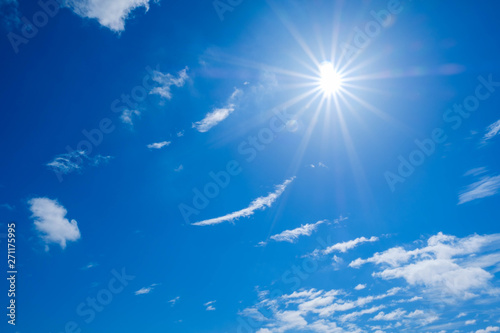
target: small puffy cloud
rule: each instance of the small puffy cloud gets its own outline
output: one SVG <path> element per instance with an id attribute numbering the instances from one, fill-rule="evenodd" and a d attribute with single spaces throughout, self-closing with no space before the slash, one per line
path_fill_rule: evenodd
<path id="1" fill-rule="evenodd" d="M 472 325 L 476 324 L 476 320 L 467 320 L 466 322 L 465 320 L 465 325 Z"/>
<path id="2" fill-rule="evenodd" d="M 476 331 L 476 333 L 485 333 L 496 332 L 500 331 L 500 328 L 496 326 L 489 326 L 485 329 L 481 329 Z"/>
<path id="3" fill-rule="evenodd" d="M 160 149 L 171 144 L 171 142 L 169 141 L 163 141 L 161 142 L 149 144 L 148 143 L 147 148 L 152 149 Z"/>
<path id="4" fill-rule="evenodd" d="M 145 11 L 149 11 L 149 0 L 66 0 L 66 5 L 70 8 L 77 14 L 82 17 L 92 19 L 96 19 L 102 26 L 106 27 L 115 32 L 122 32 L 125 28 L 125 21 L 130 17 L 132 12 L 137 8 L 144 7 Z"/>
<path id="5" fill-rule="evenodd" d="M 487 197 L 492 196 L 498 193 L 500 188 L 500 176 L 485 176 L 480 180 L 468 186 L 463 192 L 459 194 L 459 200 L 458 205 L 475 200 Z"/>
<path id="6" fill-rule="evenodd" d="M 362 290 L 366 288 L 366 284 L 359 284 L 353 289 L 358 290 Z"/>
<path id="7" fill-rule="evenodd" d="M 500 133 L 500 120 L 497 120 L 497 121 L 493 123 L 487 127 L 485 135 L 483 136 L 482 143 L 486 143 L 494 137 Z"/>
<path id="8" fill-rule="evenodd" d="M 201 132 L 206 132 L 227 118 L 231 113 L 235 111 L 236 103 L 237 98 L 244 92 L 236 88 L 232 94 L 227 101 L 225 106 L 215 109 L 211 112 L 207 113 L 204 119 L 193 124 L 192 127 Z"/>
<path id="9" fill-rule="evenodd" d="M 180 87 L 184 86 L 185 82 L 189 79 L 187 72 L 189 68 L 185 66 L 185 68 L 178 72 L 176 77 L 169 73 L 165 74 L 157 70 L 154 71 L 152 79 L 156 82 L 159 86 L 153 88 L 150 92 L 150 94 L 154 94 L 158 95 L 164 99 L 168 100 L 172 99 L 172 95 L 171 90 L 172 86 Z"/>
<path id="10" fill-rule="evenodd" d="M 309 236 L 317 230 L 318 226 L 326 222 L 326 220 L 322 220 L 312 224 L 306 224 L 294 229 L 290 230 L 286 230 L 278 234 L 271 236 L 270 239 L 279 242 L 283 242 L 283 241 L 292 243 L 296 241 L 300 236 Z"/>
<path id="11" fill-rule="evenodd" d="M 46 244 L 55 243 L 60 245 L 62 249 L 65 249 L 67 241 L 77 241 L 81 236 L 76 220 L 72 220 L 70 221 L 66 218 L 67 210 L 55 200 L 53 200 L 43 197 L 39 198 L 34 198 L 28 201 L 29 207 L 32 213 L 31 217 L 34 221 L 35 228 L 39 233 L 40 237 L 44 240 Z"/>
<path id="12" fill-rule="evenodd" d="M 290 183 L 296 178 L 292 177 L 284 182 L 284 183 L 276 186 L 276 190 L 266 196 L 258 198 L 252 201 L 248 207 L 238 211 L 219 217 L 194 223 L 192 225 L 201 226 L 213 225 L 225 222 L 231 222 L 238 219 L 242 217 L 247 217 L 253 215 L 256 210 L 262 210 L 266 208 L 271 206 L 281 195 L 285 190 Z"/>
<path id="13" fill-rule="evenodd" d="M 133 118 L 140 116 L 140 112 L 137 110 L 124 109 L 122 112 L 122 114 L 120 116 L 120 120 L 124 123 L 129 125 L 133 125 Z"/>

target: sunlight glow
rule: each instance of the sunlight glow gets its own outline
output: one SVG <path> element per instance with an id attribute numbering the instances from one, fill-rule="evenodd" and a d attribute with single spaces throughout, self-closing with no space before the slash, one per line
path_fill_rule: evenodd
<path id="1" fill-rule="evenodd" d="M 322 91 L 325 95 L 332 95 L 338 92 L 342 85 L 342 78 L 340 74 L 336 71 L 332 63 L 328 62 L 323 62 L 320 66 L 319 70 L 320 70 L 319 84 Z"/>

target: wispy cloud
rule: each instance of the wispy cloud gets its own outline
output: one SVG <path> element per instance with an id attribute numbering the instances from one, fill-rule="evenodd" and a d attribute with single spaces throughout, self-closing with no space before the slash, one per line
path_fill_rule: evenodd
<path id="1" fill-rule="evenodd" d="M 363 243 L 371 242 L 375 242 L 379 240 L 379 238 L 373 236 L 369 238 L 364 237 L 360 237 L 349 241 L 337 243 L 326 248 L 322 250 L 317 249 L 311 253 L 312 256 L 316 256 L 321 254 L 326 255 L 330 254 L 334 252 L 339 252 L 344 253 L 354 248 Z"/>
<path id="2" fill-rule="evenodd" d="M 82 17 L 92 19 L 97 19 L 100 24 L 116 32 L 122 32 L 125 28 L 125 22 L 132 12 L 137 8 L 144 7 L 147 12 L 149 9 L 150 0 L 67 0 L 65 4 L 73 10 L 77 14 Z"/>
<path id="3" fill-rule="evenodd" d="M 93 262 L 91 262 L 80 269 L 85 270 L 87 270 L 92 268 L 98 266 L 98 264 Z"/>
<path id="4" fill-rule="evenodd" d="M 148 143 L 147 148 L 152 149 L 160 149 L 171 144 L 171 142 L 169 141 L 163 141 L 161 142 L 149 144 Z"/>
<path id="5" fill-rule="evenodd" d="M 483 167 L 477 167 L 479 168 L 474 168 L 467 171 L 464 175 L 465 176 L 477 176 L 487 172 L 488 171 L 487 168 Z"/>
<path id="6" fill-rule="evenodd" d="M 326 220 L 322 220 L 315 223 L 302 225 L 300 227 L 290 230 L 286 230 L 278 234 L 271 236 L 270 239 L 279 242 L 288 242 L 292 243 L 296 241 L 300 236 L 309 236 L 317 230 L 318 226 L 326 222 Z"/>
<path id="7" fill-rule="evenodd" d="M 169 304 L 170 302 L 171 306 L 173 306 L 180 300 L 180 296 L 179 296 L 175 297 L 175 298 L 168 301 Z"/>
<path id="8" fill-rule="evenodd" d="M 0 20 L 2 20 L 4 25 L 9 29 L 12 29 L 20 26 L 22 14 L 20 12 L 19 8 L 19 4 L 17 0 L 0 0 Z"/>
<path id="9" fill-rule="evenodd" d="M 86 165 L 96 167 L 103 163 L 106 163 L 113 158 L 110 156 L 101 156 L 103 155 L 90 156 L 85 153 L 85 151 L 72 151 L 71 153 L 67 153 L 56 156 L 52 161 L 46 164 L 50 168 L 56 172 L 60 174 L 68 174 L 77 171 L 82 171 Z"/>
<path id="10" fill-rule="evenodd" d="M 486 143 L 494 137 L 500 133 L 500 120 L 497 120 L 497 121 L 493 123 L 487 127 L 485 135 L 483 136 L 482 143 Z"/>
<path id="11" fill-rule="evenodd" d="M 1 204 L 0 207 L 12 211 L 16 208 L 15 207 L 9 204 L 5 203 L 3 204 Z"/>
<path id="12" fill-rule="evenodd" d="M 200 132 L 206 132 L 219 123 L 227 118 L 231 113 L 235 111 L 237 97 L 244 93 L 236 87 L 234 91 L 226 103 L 226 105 L 220 108 L 217 108 L 210 112 L 200 121 L 193 123 L 192 127 L 197 129 Z"/>
<path id="13" fill-rule="evenodd" d="M 175 172 L 179 172 L 183 170 L 184 168 L 182 164 L 181 164 L 176 168 L 174 170 Z"/>
<path id="14" fill-rule="evenodd" d="M 215 311 L 216 309 L 213 305 L 217 301 L 213 300 L 215 301 L 210 301 L 206 303 L 204 303 L 205 308 L 206 306 L 206 311 Z"/>
<path id="15" fill-rule="evenodd" d="M 285 190 L 290 183 L 296 178 L 292 177 L 284 182 L 284 183 L 276 186 L 276 190 L 266 196 L 255 199 L 248 207 L 238 211 L 219 217 L 194 223 L 192 225 L 201 226 L 213 225 L 225 222 L 231 222 L 238 219 L 242 217 L 247 217 L 253 215 L 256 210 L 261 210 L 271 206 L 281 195 Z"/>
<path id="16" fill-rule="evenodd" d="M 60 245 L 62 249 L 65 249 L 67 241 L 77 241 L 81 236 L 76 220 L 72 220 L 70 221 L 66 218 L 67 210 L 55 200 L 53 200 L 43 197 L 39 198 L 34 198 L 28 201 L 34 222 L 35 227 L 46 244 L 55 243 Z"/>
<path id="17" fill-rule="evenodd" d="M 151 284 L 150 286 L 141 288 L 142 289 L 137 290 L 134 294 L 136 295 L 140 295 L 149 294 L 154 288 L 154 287 L 158 285 L 159 284 Z"/>
<path id="18" fill-rule="evenodd" d="M 169 73 L 165 74 L 161 72 L 156 70 L 154 71 L 153 80 L 160 85 L 154 88 L 150 92 L 150 94 L 155 94 L 165 99 L 170 100 L 172 97 L 171 88 L 173 87 L 171 86 L 182 87 L 189 78 L 187 72 L 189 68 L 185 66 L 185 68 L 178 72 L 176 77 Z"/>
<path id="19" fill-rule="evenodd" d="M 322 168 L 328 168 L 324 163 L 320 162 L 319 161 L 316 165 L 314 164 L 310 164 L 310 167 L 313 168 L 319 167 Z"/>
<path id="20" fill-rule="evenodd" d="M 498 193 L 500 186 L 500 176 L 485 176 L 480 180 L 468 186 L 463 192 L 459 194 L 459 199 L 458 203 L 459 205 L 464 203 L 494 195 Z"/>

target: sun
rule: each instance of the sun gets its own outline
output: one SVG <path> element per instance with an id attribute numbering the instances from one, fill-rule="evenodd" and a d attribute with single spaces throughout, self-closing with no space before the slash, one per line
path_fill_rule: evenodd
<path id="1" fill-rule="evenodd" d="M 319 76 L 318 81 L 319 87 L 323 93 L 323 94 L 327 96 L 334 95 L 339 91 L 342 86 L 343 81 L 341 76 L 335 69 L 331 62 L 326 61 L 320 64 L 319 69 Z"/>

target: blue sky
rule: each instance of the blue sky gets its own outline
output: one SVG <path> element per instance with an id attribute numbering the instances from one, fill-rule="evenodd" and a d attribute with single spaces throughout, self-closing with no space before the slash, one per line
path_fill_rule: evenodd
<path id="1" fill-rule="evenodd" d="M 499 310 L 500 232 L 498 225 L 500 166 L 498 151 L 500 128 L 500 85 L 498 4 L 492 1 L 457 4 L 451 1 L 237 1 L 69 0 L 57 5 L 55 1 L 0 0 L 2 23 L 0 82 L 1 115 L 0 246 L 6 251 L 7 223 L 16 222 L 17 302 L 16 326 L 10 325 L 3 313 L 2 332 L 272 332 L 500 332 Z M 5 261 L 2 288 L 8 289 Z M 2 290 L 2 309 L 10 302 Z"/>

